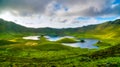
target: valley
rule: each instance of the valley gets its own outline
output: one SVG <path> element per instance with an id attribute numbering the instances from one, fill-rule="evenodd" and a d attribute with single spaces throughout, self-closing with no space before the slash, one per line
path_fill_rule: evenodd
<path id="1" fill-rule="evenodd" d="M 106 65 L 110 67 L 119 67 L 120 65 L 120 41 L 120 34 L 119 36 L 120 30 L 120 19 L 118 19 L 114 21 L 109 21 L 101 24 L 85 26 L 84 27 L 76 28 L 55 29 L 51 28 L 29 28 L 13 23 L 15 22 L 6 21 L 2 19 L 0 19 L 0 66 L 3 67 L 39 67 L 37 66 L 42 67 L 106 67 Z M 93 49 L 78 47 L 74 47 L 68 46 L 71 44 L 63 45 L 63 43 L 77 43 L 77 42 L 74 38 L 74 37 L 80 40 L 85 40 L 85 44 L 87 42 L 86 39 L 94 39 L 98 41 L 94 43 L 91 45 L 99 47 L 98 49 Z M 28 38 L 24 38 L 28 36 L 37 36 L 35 37 L 42 36 L 38 38 L 33 38 L 36 40 L 33 40 Z M 47 40 L 46 35 L 55 37 L 57 38 L 52 39 L 51 40 L 49 36 Z M 62 39 L 59 39 L 59 37 L 63 37 L 65 37 Z M 93 41 L 87 40 L 91 43 Z M 85 45 L 84 43 L 81 45 Z M 66 37 L 63 36 L 68 36 Z M 80 47 L 80 44 L 78 44 L 79 45 Z"/>

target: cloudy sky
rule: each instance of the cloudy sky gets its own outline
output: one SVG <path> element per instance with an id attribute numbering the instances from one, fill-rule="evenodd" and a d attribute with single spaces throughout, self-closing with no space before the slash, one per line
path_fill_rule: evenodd
<path id="1" fill-rule="evenodd" d="M 120 18 L 120 0 L 0 0 L 0 18 L 2 18 L 9 21 L 13 21 L 18 24 L 24 25 L 24 26 L 37 28 L 40 27 L 45 27 L 60 28 L 77 27 L 79 27 L 91 24 L 98 24 L 107 21 L 115 20 Z"/>

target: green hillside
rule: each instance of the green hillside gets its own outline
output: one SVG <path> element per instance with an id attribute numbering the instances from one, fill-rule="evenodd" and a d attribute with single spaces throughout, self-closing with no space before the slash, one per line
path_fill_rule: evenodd
<path id="1" fill-rule="evenodd" d="M 93 25 L 85 26 L 78 28 L 70 28 L 62 29 L 46 28 L 36 28 L 38 29 L 34 28 L 27 28 L 23 26 L 13 23 L 15 22 L 6 21 L 2 19 L 0 19 L 0 32 L 3 33 L 7 33 L 11 32 L 18 33 L 27 33 L 25 32 L 34 33 L 40 34 L 53 35 L 62 35 L 60 36 L 65 35 L 73 35 L 79 37 L 83 37 L 83 36 L 79 36 L 82 35 L 84 35 L 85 38 L 86 37 L 90 36 L 88 37 L 104 38 L 102 39 L 107 38 L 105 39 L 109 38 L 107 39 L 112 38 L 117 38 L 115 37 L 119 38 L 120 36 L 119 31 L 120 33 L 120 19 L 118 19 L 114 21 L 109 21 L 101 24 Z M 91 34 L 89 35 L 88 35 L 86 34 Z"/>
<path id="2" fill-rule="evenodd" d="M 77 33 L 80 33 L 80 34 L 83 33 L 83 34 L 89 34 L 90 36 L 95 36 L 95 37 L 102 38 L 102 37 L 107 39 L 107 38 L 114 38 L 117 37 L 118 38 L 120 37 L 119 32 L 120 32 L 120 19 L 114 21 L 109 21 L 101 24 L 97 24 L 97 25 L 89 25 L 89 26 L 84 26 L 85 27 L 79 28 L 79 30 L 77 30 Z M 101 36 L 103 36 L 101 37 Z"/>
<path id="3" fill-rule="evenodd" d="M 57 29 L 49 28 L 29 28 L 16 24 L 13 22 L 7 21 L 0 19 L 0 66 L 3 67 L 107 67 L 120 67 L 120 50 L 119 52 L 120 46 L 120 33 L 120 19 L 118 19 L 114 21 L 109 21 L 101 24 L 93 25 L 86 26 L 78 28 Z M 62 36 L 66 35 L 69 36 L 74 36 L 77 38 L 83 39 L 86 38 L 92 38 L 97 39 L 100 41 L 94 45 L 100 46 L 99 47 L 99 49 L 95 49 L 79 48 L 72 47 L 63 45 L 62 43 L 67 42 L 77 42 L 73 39 L 66 38 L 53 42 L 54 41 L 49 41 L 45 38 L 44 37 L 40 38 L 41 39 L 37 41 L 35 40 L 26 40 L 22 39 L 23 36 L 36 35 L 42 35 L 58 36 Z"/>
<path id="4" fill-rule="evenodd" d="M 45 34 L 43 35 L 58 36 L 63 36 L 67 35 L 67 36 L 71 35 L 69 36 L 74 36 L 78 38 L 93 38 L 102 40 L 107 41 L 114 43 L 120 43 L 119 41 L 120 37 L 120 19 L 118 19 L 114 21 L 109 21 L 101 24 L 93 25 L 84 26 L 79 28 L 65 28 L 61 29 L 47 28 L 29 28 L 13 23 L 15 22 L 6 21 L 2 19 L 0 19 L 0 34 L 1 38 L 4 38 L 5 36 L 4 37 L 5 33 L 7 38 L 8 37 L 13 37 L 18 35 L 18 36 L 22 35 L 20 36 L 36 35 L 40 35 Z"/>
<path id="5" fill-rule="evenodd" d="M 2 19 L 0 19 L 0 31 L 1 33 L 5 33 L 16 32 L 16 33 L 27 32 L 27 28 L 23 26 L 16 24 L 15 23 L 10 21 L 6 21 Z"/>

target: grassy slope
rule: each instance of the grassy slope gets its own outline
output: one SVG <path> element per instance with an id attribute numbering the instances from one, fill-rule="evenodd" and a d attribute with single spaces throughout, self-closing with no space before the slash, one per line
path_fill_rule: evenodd
<path id="1" fill-rule="evenodd" d="M 108 43 L 112 45 L 119 44 L 120 42 L 120 33 L 119 35 L 120 31 L 120 19 L 118 19 L 118 20 L 106 22 L 101 24 L 96 25 L 92 25 L 80 28 L 79 30 L 75 30 L 80 34 L 75 33 L 77 34 L 72 34 L 75 36 L 79 38 L 93 38 L 101 40 Z"/>

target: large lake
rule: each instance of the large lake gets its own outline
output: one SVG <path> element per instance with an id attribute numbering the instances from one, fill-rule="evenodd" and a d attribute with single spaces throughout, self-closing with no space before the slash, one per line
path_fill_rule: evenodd
<path id="1" fill-rule="evenodd" d="M 83 42 L 70 43 L 63 43 L 61 44 L 74 47 L 86 48 L 93 49 L 91 48 L 96 48 L 97 49 L 99 47 L 93 45 L 95 44 L 99 41 L 98 40 L 92 39 L 83 39 L 86 41 L 82 43 Z M 74 38 L 76 37 L 68 36 L 61 37 L 57 36 L 44 36 L 50 41 L 55 41 L 59 40 L 63 38 Z M 36 40 L 40 40 L 39 37 L 41 36 L 26 36 L 28 37 L 23 37 L 23 39 Z"/>

